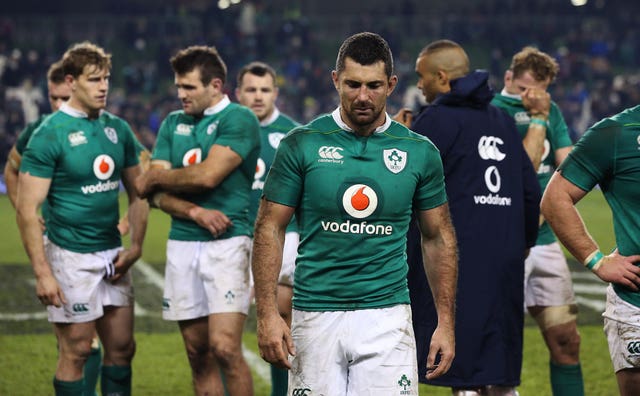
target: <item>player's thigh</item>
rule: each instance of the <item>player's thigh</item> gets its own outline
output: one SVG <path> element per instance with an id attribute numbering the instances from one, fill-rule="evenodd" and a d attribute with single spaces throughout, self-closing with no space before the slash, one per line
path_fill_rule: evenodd
<path id="1" fill-rule="evenodd" d="M 200 270 L 209 307 L 208 314 L 231 313 L 241 313 L 247 315 L 249 308 L 251 296 L 250 279 L 250 261 L 249 261 L 251 242 L 250 238 L 245 236 L 239 236 L 223 240 L 207 242 L 203 247 Z"/>
<path id="2" fill-rule="evenodd" d="M 79 253 L 67 250 L 57 245 L 45 238 L 45 252 L 53 273 L 65 297 L 66 303 L 61 307 L 47 306 L 49 322 L 58 323 L 80 323 L 92 321 L 103 315 L 104 295 L 101 290 L 104 286 L 106 269 L 117 254 L 118 249 L 111 249 L 104 251 L 92 253 Z"/>
<path id="3" fill-rule="evenodd" d="M 108 306 L 104 308 L 105 313 L 101 318 L 96 321 L 96 328 L 103 345 L 104 353 L 104 360 L 107 365 L 111 363 L 115 365 L 125 364 L 131 360 L 135 352 L 135 343 L 133 330 L 134 326 L 134 306 Z"/>
<path id="4" fill-rule="evenodd" d="M 246 315 L 238 312 L 229 312 L 225 313 L 209 314 L 209 336 L 210 344 L 215 347 L 222 347 L 235 349 L 237 348 L 241 348 L 242 336 Z"/>
<path id="5" fill-rule="evenodd" d="M 188 320 L 183 320 L 178 322 L 180 330 L 188 355 L 197 354 L 206 354 L 209 348 L 209 328 L 208 317 L 205 316 L 200 318 Z"/>
<path id="6" fill-rule="evenodd" d="M 340 396 L 346 394 L 347 386 L 348 361 L 345 355 L 344 345 L 349 341 L 344 339 L 345 323 L 345 311 L 316 312 L 302 311 L 294 309 L 292 313 L 292 323 L 291 334 L 296 350 L 296 355 L 289 358 L 292 366 L 289 372 L 289 395 L 308 395 L 319 394 Z"/>
<path id="7" fill-rule="evenodd" d="M 90 354 L 92 340 L 95 330 L 94 322 L 77 323 L 54 323 L 54 329 L 56 336 L 61 357 L 71 358 L 86 357 Z"/>
<path id="8" fill-rule="evenodd" d="M 575 303 L 575 298 L 571 276 L 565 257 L 558 243 L 535 246 L 531 251 L 525 262 L 525 304 L 527 307 L 536 306 L 553 306 L 570 305 Z"/>
<path id="9" fill-rule="evenodd" d="M 637 396 L 640 389 L 640 367 L 635 369 L 626 369 L 618 371 L 616 375 L 620 393 L 621 396 Z"/>
<path id="10" fill-rule="evenodd" d="M 617 372 L 627 369 L 640 369 L 640 335 L 640 308 L 632 305 L 622 299 L 616 294 L 611 285 L 607 286 L 607 298 L 605 312 L 603 313 L 604 319 L 604 329 L 607 339 L 611 358 L 614 369 Z"/>
<path id="11" fill-rule="evenodd" d="M 202 246 L 205 242 L 169 240 L 167 243 L 164 287 L 162 316 L 164 320 L 187 321 L 208 316 L 209 306 L 204 288 L 204 284 L 199 270 Z"/>
<path id="12" fill-rule="evenodd" d="M 415 339 L 413 331 L 410 305 L 397 305 L 392 307 L 362 311 L 355 311 L 357 316 L 353 323 L 355 327 L 353 344 L 355 348 L 353 352 L 354 359 L 349 368 L 349 376 L 348 395 L 374 395 L 379 396 L 395 394 L 408 395 L 418 395 L 418 380 Z"/>

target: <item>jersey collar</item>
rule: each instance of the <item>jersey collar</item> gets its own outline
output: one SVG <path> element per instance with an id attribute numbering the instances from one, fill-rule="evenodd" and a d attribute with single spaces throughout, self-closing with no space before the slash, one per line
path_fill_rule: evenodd
<path id="1" fill-rule="evenodd" d="M 225 94 L 221 100 L 220 102 L 219 102 L 215 105 L 204 110 L 204 115 L 207 116 L 216 114 L 223 110 L 231 103 L 229 97 Z"/>
<path id="2" fill-rule="evenodd" d="M 505 88 L 503 88 L 500 94 L 508 98 L 519 100 L 521 101 L 522 99 L 521 95 L 513 94 L 508 93 Z"/>
<path id="3" fill-rule="evenodd" d="M 72 107 L 67 103 L 69 102 L 63 102 L 59 109 L 59 111 L 60 111 L 72 117 L 77 118 L 88 118 L 88 114 L 78 109 Z M 102 108 L 99 113 L 101 115 L 104 111 Z"/>
<path id="4" fill-rule="evenodd" d="M 346 131 L 353 132 L 352 128 L 351 128 L 342 120 L 340 112 L 340 107 L 339 107 L 331 113 L 331 115 L 335 123 L 342 129 Z M 385 111 L 385 122 L 380 126 L 374 130 L 374 133 L 380 133 L 386 131 L 390 127 L 391 123 L 391 119 Z"/>
<path id="5" fill-rule="evenodd" d="M 260 122 L 260 126 L 263 127 L 265 127 L 271 124 L 276 121 L 276 119 L 280 116 L 280 112 L 278 108 L 274 106 L 274 110 L 272 114 L 269 118 L 264 120 Z"/>

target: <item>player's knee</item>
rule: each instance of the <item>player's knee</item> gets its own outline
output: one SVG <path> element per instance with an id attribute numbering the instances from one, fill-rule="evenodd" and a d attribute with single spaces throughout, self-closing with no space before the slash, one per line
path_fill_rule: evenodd
<path id="1" fill-rule="evenodd" d="M 555 343 L 560 351 L 563 355 L 574 356 L 577 358 L 579 352 L 580 340 L 580 336 L 575 327 L 571 327 L 563 330 L 555 334 Z"/>
<path id="2" fill-rule="evenodd" d="M 230 340 L 222 338 L 213 341 L 211 345 L 211 351 L 221 367 L 224 369 L 226 369 L 234 367 L 238 361 L 242 360 L 242 354 L 241 347 L 237 346 L 236 343 L 230 341 Z"/>
<path id="3" fill-rule="evenodd" d="M 132 338 L 127 340 L 123 340 L 120 342 L 114 343 L 110 345 L 112 347 L 107 347 L 107 345 L 103 345 L 104 347 L 104 358 L 105 362 L 109 362 L 114 365 L 130 365 L 131 361 L 132 361 L 136 351 L 136 341 Z"/>
<path id="4" fill-rule="evenodd" d="M 82 368 L 87 360 L 91 353 L 91 340 L 79 339 L 68 342 L 63 345 L 60 345 L 59 350 L 59 359 L 63 360 L 77 367 Z"/>

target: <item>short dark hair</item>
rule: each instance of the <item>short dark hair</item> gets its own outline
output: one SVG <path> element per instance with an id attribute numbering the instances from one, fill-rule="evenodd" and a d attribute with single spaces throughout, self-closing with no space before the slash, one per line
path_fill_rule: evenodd
<path id="1" fill-rule="evenodd" d="M 443 39 L 432 42 L 424 47 L 418 55 L 421 56 L 429 53 L 433 53 L 445 49 L 452 49 L 457 48 L 462 49 L 462 47 L 457 43 L 451 40 Z"/>
<path id="2" fill-rule="evenodd" d="M 379 61 L 384 62 L 386 75 L 389 79 L 393 73 L 393 58 L 392 53 L 388 44 L 381 36 L 375 33 L 367 32 L 361 32 L 347 38 L 342 44 L 339 50 L 336 62 L 336 72 L 339 73 L 345 70 L 345 61 L 347 57 L 362 65 L 371 65 Z"/>
<path id="3" fill-rule="evenodd" d="M 549 55 L 532 46 L 527 46 L 513 56 L 510 68 L 514 78 L 517 78 L 527 71 L 530 71 L 536 81 L 544 81 L 546 80 L 553 81 L 558 73 L 559 67 L 557 61 Z"/>
<path id="4" fill-rule="evenodd" d="M 276 73 L 274 69 L 270 66 L 264 62 L 254 61 L 242 67 L 239 72 L 237 76 L 237 85 L 239 88 L 242 84 L 242 80 L 245 74 L 249 73 L 257 76 L 262 77 L 268 74 L 273 78 L 274 86 L 276 83 Z"/>
<path id="5" fill-rule="evenodd" d="M 47 79 L 50 83 L 55 84 L 60 84 L 64 83 L 65 79 L 65 74 L 63 68 L 63 63 L 61 59 L 51 65 L 48 70 L 47 75 Z"/>
<path id="6" fill-rule="evenodd" d="M 62 61 L 62 67 L 64 75 L 70 75 L 76 78 L 82 74 L 85 66 L 90 65 L 96 66 L 97 69 L 102 70 L 111 70 L 111 54 L 106 53 L 104 49 L 88 41 L 85 41 L 74 45 L 63 54 Z"/>
<path id="7" fill-rule="evenodd" d="M 208 84 L 215 78 L 219 78 L 223 84 L 226 82 L 227 68 L 219 53 L 215 47 L 201 46 L 191 46 L 181 50 L 174 56 L 170 60 L 171 65 L 174 72 L 179 75 L 183 75 L 192 71 L 198 68 L 201 74 L 201 80 L 204 85 Z"/>

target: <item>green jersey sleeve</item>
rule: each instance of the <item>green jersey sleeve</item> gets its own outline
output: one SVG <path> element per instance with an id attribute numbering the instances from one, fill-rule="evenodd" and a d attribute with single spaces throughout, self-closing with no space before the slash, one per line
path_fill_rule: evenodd
<path id="1" fill-rule="evenodd" d="M 561 165 L 559 169 L 564 177 L 572 183 L 585 191 L 589 191 L 602 180 L 607 179 L 612 171 L 616 137 L 620 129 L 619 125 L 608 122 L 604 125 L 599 126 L 595 126 L 587 131 L 577 143 L 569 155 Z"/>
<path id="2" fill-rule="evenodd" d="M 418 185 L 414 199 L 414 208 L 421 210 L 426 210 L 434 208 L 447 202 L 447 198 L 445 188 L 443 167 L 438 149 L 430 142 L 425 144 L 426 146 L 424 163 L 423 176 Z"/>
<path id="3" fill-rule="evenodd" d="M 61 152 L 61 145 L 56 136 L 55 129 L 48 129 L 44 123 L 35 130 L 24 151 L 20 167 L 20 171 L 26 173 L 30 173 L 31 175 L 43 178 L 52 178 L 57 160 Z"/>
<path id="4" fill-rule="evenodd" d="M 228 146 L 244 160 L 255 151 L 256 143 L 259 138 L 260 128 L 259 123 L 255 115 L 249 109 L 239 106 L 221 119 L 218 131 L 219 135 L 215 143 L 219 145 Z"/>
<path id="5" fill-rule="evenodd" d="M 266 199 L 284 205 L 294 207 L 298 206 L 300 199 L 303 185 L 302 166 L 302 159 L 298 156 L 302 154 L 302 150 L 294 150 L 298 136 L 294 133 L 289 133 L 286 137 L 282 139 L 276 151 L 275 157 L 266 179 L 263 193 Z"/>

